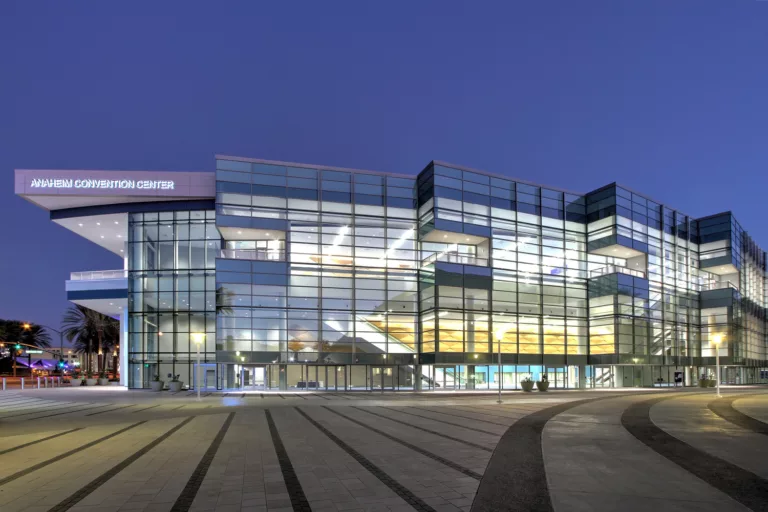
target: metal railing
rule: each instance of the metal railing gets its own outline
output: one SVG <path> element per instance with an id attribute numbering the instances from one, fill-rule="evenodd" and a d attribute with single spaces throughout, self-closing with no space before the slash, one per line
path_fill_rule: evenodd
<path id="1" fill-rule="evenodd" d="M 646 274 L 644 272 L 626 267 L 619 266 L 615 265 L 608 265 L 590 271 L 590 278 L 598 277 L 604 275 L 615 273 L 621 273 L 629 275 L 636 277 L 645 278 Z"/>
<path id="2" fill-rule="evenodd" d="M 488 266 L 488 258 L 479 258 L 452 252 L 449 253 L 439 253 L 430 255 L 422 261 L 422 265 L 427 265 L 436 261 L 451 263 L 464 264 L 480 266 Z"/>
<path id="3" fill-rule="evenodd" d="M 281 250 L 259 249 L 222 249 L 220 256 L 221 258 L 232 259 L 239 259 L 265 261 L 285 261 L 285 251 Z"/>
<path id="4" fill-rule="evenodd" d="M 101 271 L 92 271 L 72 272 L 70 275 L 70 280 L 75 281 L 94 280 L 117 279 L 127 278 L 127 270 L 103 270 Z"/>
<path id="5" fill-rule="evenodd" d="M 738 284 L 731 281 L 720 282 L 712 281 L 702 286 L 702 290 L 713 290 L 730 288 L 734 289 L 738 291 L 739 289 Z"/>

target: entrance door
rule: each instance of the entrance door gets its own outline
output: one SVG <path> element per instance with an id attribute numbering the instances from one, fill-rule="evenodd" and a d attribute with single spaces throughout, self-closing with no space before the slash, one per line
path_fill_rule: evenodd
<path id="1" fill-rule="evenodd" d="M 326 390 L 342 391 L 346 391 L 346 366 L 341 365 L 337 366 L 326 366 Z"/>
<path id="2" fill-rule="evenodd" d="M 395 386 L 395 369 L 391 366 L 371 366 L 371 389 L 386 390 L 394 390 Z"/>
<path id="3" fill-rule="evenodd" d="M 563 389 L 567 387 L 565 369 L 564 367 L 556 367 L 554 368 L 547 368 L 548 380 L 549 378 L 550 386 L 556 389 Z"/>
<path id="4" fill-rule="evenodd" d="M 200 380 L 200 386 L 201 390 L 208 389 L 216 389 L 216 364 L 206 363 L 200 364 L 199 373 L 197 363 L 192 364 L 193 373 L 191 376 L 190 389 L 194 389 L 196 381 Z"/>
<path id="5" fill-rule="evenodd" d="M 459 380 L 460 376 L 456 366 L 435 366 L 435 380 L 439 387 L 439 389 L 448 390 L 453 390 L 460 389 L 460 385 Z"/>
<path id="6" fill-rule="evenodd" d="M 246 390 L 262 390 L 266 389 L 265 383 L 266 381 L 266 370 L 265 366 L 244 366 L 242 369 L 242 388 Z"/>

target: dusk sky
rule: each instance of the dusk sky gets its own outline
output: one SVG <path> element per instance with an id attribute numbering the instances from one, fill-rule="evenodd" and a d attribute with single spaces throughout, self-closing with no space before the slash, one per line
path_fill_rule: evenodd
<path id="1" fill-rule="evenodd" d="M 764 250 L 768 248 L 766 214 L 768 178 L 768 1 L 742 0 L 576 0 L 481 2 L 336 2 L 128 2 L 0 1 L 0 215 L 3 237 L 0 253 L 0 318 L 32 321 L 57 327 L 67 304 L 63 285 L 71 271 L 121 268 L 119 258 L 51 222 L 46 211 L 13 195 L 14 168 L 213 171 L 215 153 L 413 174 L 435 159 L 582 192 L 616 181 L 695 217 L 730 210 Z"/>

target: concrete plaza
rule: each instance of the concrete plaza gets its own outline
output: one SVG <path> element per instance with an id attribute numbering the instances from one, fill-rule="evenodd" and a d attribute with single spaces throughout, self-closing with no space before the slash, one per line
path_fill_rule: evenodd
<path id="1" fill-rule="evenodd" d="M 535 510 L 708 511 L 767 510 L 768 496 L 768 390 L 763 387 L 729 387 L 718 400 L 712 390 L 649 389 L 505 394 L 500 406 L 494 394 L 446 393 L 206 393 L 199 402 L 193 393 L 130 391 L 119 388 L 62 388 L 0 392 L 0 511 L 253 511 L 306 510 L 320 511 L 389 510 L 454 511 Z"/>

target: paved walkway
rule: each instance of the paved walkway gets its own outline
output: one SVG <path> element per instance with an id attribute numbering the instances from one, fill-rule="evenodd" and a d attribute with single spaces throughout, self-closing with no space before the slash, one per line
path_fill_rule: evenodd
<path id="1" fill-rule="evenodd" d="M 0 511 L 33 511 L 335 511 L 498 511 L 589 511 L 594 510 L 721 511 L 768 510 L 768 389 L 759 387 L 726 388 L 724 398 L 716 400 L 713 393 L 696 390 L 628 390 L 505 394 L 500 406 L 494 394 L 332 393 L 210 393 L 198 402 L 192 392 L 174 394 L 92 388 L 9 391 L 0 393 Z"/>

